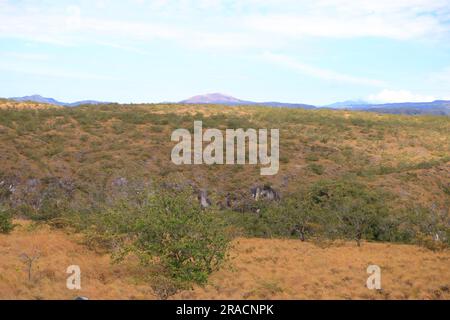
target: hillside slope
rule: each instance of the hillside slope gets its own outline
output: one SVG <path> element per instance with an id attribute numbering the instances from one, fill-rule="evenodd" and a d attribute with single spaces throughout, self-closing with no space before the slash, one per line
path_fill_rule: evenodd
<path id="1" fill-rule="evenodd" d="M 450 119 L 446 117 L 413 117 L 342 111 L 277 109 L 258 107 L 236 107 L 193 105 L 135 105 L 131 106 L 94 106 L 69 109 L 33 110 L 0 110 L 0 143 L 3 151 L 0 155 L 0 189 L 12 185 L 14 194 L 11 199 L 17 203 L 29 201 L 53 181 L 73 191 L 79 196 L 86 192 L 118 193 L 118 181 L 125 181 L 127 185 L 136 185 L 155 178 L 184 183 L 207 190 L 215 204 L 223 202 L 226 194 L 231 193 L 238 197 L 250 194 L 250 189 L 257 185 L 270 185 L 283 195 L 322 180 L 352 180 L 388 191 L 405 201 L 449 210 L 450 152 Z M 280 128 L 280 170 L 276 176 L 260 176 L 259 166 L 250 165 L 220 166 L 177 166 L 170 161 L 171 150 L 176 143 L 169 141 L 172 131 L 180 127 L 192 130 L 194 120 L 203 120 L 203 128 Z"/>
<path id="2" fill-rule="evenodd" d="M 0 99 L 0 109 L 15 109 L 19 110 L 24 109 L 51 109 L 60 108 L 60 106 L 50 104 L 46 103 L 37 102 L 25 101 L 19 101 L 4 99 Z"/>

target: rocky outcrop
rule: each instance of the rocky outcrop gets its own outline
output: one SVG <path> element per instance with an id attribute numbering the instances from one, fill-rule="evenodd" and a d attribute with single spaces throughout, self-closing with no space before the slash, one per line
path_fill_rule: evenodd
<path id="1" fill-rule="evenodd" d="M 17 177 L 5 177 L 0 179 L 0 202 L 4 202 L 14 207 L 25 205 L 31 206 L 32 208 L 39 209 L 45 199 L 49 199 L 56 200 L 64 198 L 68 199 L 71 198 L 76 188 L 74 181 L 64 178 L 55 177 L 41 178 L 43 179 L 32 178 L 24 180 Z"/>
<path id="2" fill-rule="evenodd" d="M 209 198 L 208 197 L 208 193 L 206 189 L 200 189 L 198 192 L 198 199 L 202 208 L 204 209 L 208 207 L 212 204 Z"/>
<path id="3" fill-rule="evenodd" d="M 276 190 L 269 186 L 264 186 L 262 187 L 259 186 L 252 188 L 251 191 L 252 196 L 255 201 L 263 200 L 276 201 L 280 200 L 280 196 L 278 192 Z"/>
<path id="4" fill-rule="evenodd" d="M 243 213 L 247 212 L 251 212 L 258 213 L 260 206 L 257 202 L 260 201 L 280 201 L 280 193 L 273 188 L 269 186 L 255 186 L 257 187 L 251 188 L 249 193 L 231 192 L 227 193 L 224 200 L 221 204 L 222 209 L 230 209 L 234 211 Z"/>

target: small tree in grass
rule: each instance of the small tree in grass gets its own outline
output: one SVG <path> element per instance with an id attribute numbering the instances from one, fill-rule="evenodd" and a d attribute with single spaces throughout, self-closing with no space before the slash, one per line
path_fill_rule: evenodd
<path id="1" fill-rule="evenodd" d="M 0 205 L 0 233 L 7 234 L 11 232 L 14 228 L 15 226 L 12 221 L 12 217 L 11 213 L 7 211 L 8 210 Z"/>
<path id="2" fill-rule="evenodd" d="M 230 240 L 224 224 L 215 211 L 209 210 L 202 210 L 190 191 L 176 192 L 162 190 L 150 195 L 148 203 L 137 211 L 137 217 L 130 228 L 133 239 L 131 245 L 127 247 L 126 252 L 131 252 L 137 255 L 143 264 L 154 266 L 157 273 L 154 279 L 153 286 L 156 293 L 161 292 L 160 297 L 165 298 L 174 293 L 179 289 L 189 288 L 193 284 L 205 284 L 209 274 L 218 268 L 220 264 L 224 259 Z M 159 289 L 159 284 L 164 287 Z"/>
<path id="3" fill-rule="evenodd" d="M 317 230 L 317 223 L 320 219 L 320 217 L 308 204 L 305 200 L 304 196 L 292 195 L 290 197 L 286 197 L 282 202 L 279 209 L 280 210 L 280 223 L 286 228 L 290 236 L 297 235 L 301 241 L 306 241 L 308 237 L 313 236 Z"/>

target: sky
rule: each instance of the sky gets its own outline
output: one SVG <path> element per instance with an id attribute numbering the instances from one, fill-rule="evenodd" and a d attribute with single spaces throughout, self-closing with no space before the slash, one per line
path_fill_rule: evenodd
<path id="1" fill-rule="evenodd" d="M 293 102 L 323 105 L 339 101 L 360 99 L 375 103 L 450 99 L 450 0 L 178 0 L 92 0 L 66 1 L 0 0 L 0 97 L 11 97 L 38 94 L 66 102 L 90 99 L 128 103 L 178 101 L 199 94 L 218 92 L 231 95 L 244 100 Z"/>

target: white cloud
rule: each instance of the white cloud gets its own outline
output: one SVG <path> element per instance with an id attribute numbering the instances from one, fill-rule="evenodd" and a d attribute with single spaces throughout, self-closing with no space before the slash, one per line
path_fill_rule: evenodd
<path id="1" fill-rule="evenodd" d="M 267 61 L 281 65 L 306 75 L 325 80 L 337 82 L 348 83 L 356 85 L 372 86 L 377 87 L 384 86 L 385 84 L 383 81 L 350 75 L 341 73 L 331 70 L 324 69 L 313 66 L 297 61 L 297 60 L 285 55 L 269 53 L 262 54 L 262 58 Z"/>
<path id="2" fill-rule="evenodd" d="M 104 81 L 115 80 L 119 80 L 118 78 L 109 76 L 96 74 L 92 73 L 79 71 L 67 70 L 54 69 L 46 67 L 45 68 L 37 67 L 24 66 L 19 64 L 4 63 L 0 63 L 0 70 L 5 71 L 25 74 L 45 77 L 58 78 L 64 78 L 80 80 L 99 80 Z"/>
<path id="3" fill-rule="evenodd" d="M 22 13 L 12 7 L 6 12 L 0 11 L 0 38 L 16 38 L 64 46 L 75 46 L 81 43 L 91 43 L 108 46 L 129 51 L 144 52 L 138 48 L 143 44 L 156 40 L 162 40 L 175 42 L 184 46 L 206 48 L 244 48 L 265 46 L 266 38 L 244 32 L 215 30 L 211 28 L 203 28 L 191 26 L 182 26 L 175 23 L 169 23 L 128 20 L 97 18 L 90 16 L 84 16 L 79 6 L 69 6 L 61 15 L 45 13 L 38 11 Z"/>
<path id="4" fill-rule="evenodd" d="M 448 34 L 450 30 L 448 22 L 450 11 L 450 0 L 327 0 L 317 0 L 308 2 L 302 1 L 297 2 L 305 5 L 301 10 L 276 10 L 266 14 L 252 14 L 245 19 L 246 25 L 252 29 L 292 37 L 307 36 L 341 38 L 364 37 L 380 37 L 398 39 L 422 38 L 430 36 L 434 37 Z"/>
<path id="5" fill-rule="evenodd" d="M 355 17 L 318 14 L 320 15 L 303 16 L 301 15 L 272 15 L 264 16 L 260 15 L 247 18 L 246 23 L 250 28 L 263 32 L 267 32 L 292 37 L 301 37 L 305 36 L 339 38 L 372 37 L 380 37 L 396 39 L 407 39 L 423 37 L 430 35 L 439 35 L 449 30 L 438 23 L 435 18 L 427 16 L 419 17 L 411 17 L 400 14 L 395 14 L 391 15 L 388 21 L 385 16 L 375 15 L 371 15 L 353 16 Z"/>
<path id="6" fill-rule="evenodd" d="M 436 100 L 436 97 L 424 95 L 416 94 L 411 92 L 407 90 L 391 90 L 385 89 L 380 92 L 376 94 L 373 94 L 368 97 L 368 101 L 375 103 L 386 103 L 407 102 L 430 102 Z"/>
<path id="7" fill-rule="evenodd" d="M 194 45 L 202 47 L 235 48 L 263 48 L 271 51 L 280 46 L 293 44 L 298 37 L 330 37 L 334 38 L 379 37 L 398 39 L 427 38 L 450 34 L 450 0 L 317 0 L 313 1 L 299 0 L 250 0 L 246 1 L 228 0 L 190 0 L 176 1 L 172 0 L 132 1 L 128 3 L 130 9 L 148 13 L 146 20 L 127 18 L 123 16 L 105 15 L 97 8 L 108 8 L 108 0 L 97 0 L 92 8 L 73 5 L 61 9 L 43 10 L 37 7 L 0 0 L 0 37 L 18 38 L 64 45 L 70 45 L 82 42 L 98 42 L 101 37 L 110 37 L 102 40 L 119 46 L 130 45 L 131 41 L 139 42 L 163 39 L 185 45 Z"/>

